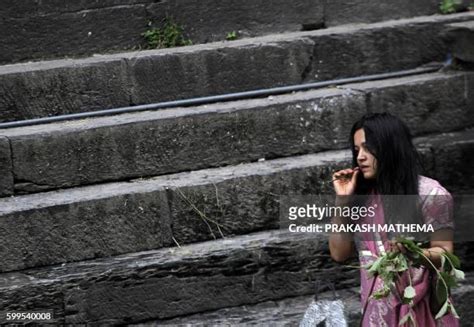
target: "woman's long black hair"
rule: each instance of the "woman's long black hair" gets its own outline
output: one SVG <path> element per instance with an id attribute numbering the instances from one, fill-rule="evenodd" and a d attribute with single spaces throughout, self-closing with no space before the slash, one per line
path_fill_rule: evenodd
<path id="1" fill-rule="evenodd" d="M 355 194 L 363 195 L 355 202 L 364 203 L 370 193 L 380 194 L 384 210 L 385 223 L 391 224 L 396 223 L 409 224 L 414 223 L 421 224 L 423 220 L 418 196 L 419 192 L 418 188 L 419 184 L 420 162 L 418 153 L 412 142 L 412 136 L 408 127 L 398 118 L 388 113 L 372 113 L 365 115 L 353 125 L 350 138 L 353 154 L 353 167 L 357 167 L 357 153 L 354 148 L 354 135 L 356 131 L 362 128 L 365 133 L 366 149 L 376 157 L 376 178 L 369 180 L 365 179 L 362 173 L 358 174 Z M 421 241 L 427 239 L 427 235 L 421 234 L 411 234 L 411 236 Z M 392 239 L 398 233 L 388 233 Z"/>
<path id="2" fill-rule="evenodd" d="M 408 127 L 397 117 L 388 113 L 372 113 L 365 115 L 353 125 L 350 135 L 350 140 L 353 157 L 353 167 L 357 167 L 357 153 L 354 148 L 354 135 L 357 130 L 363 129 L 365 133 L 366 143 L 367 149 L 373 154 L 377 161 L 376 176 L 375 180 L 366 180 L 359 172 L 355 194 L 367 194 L 374 192 L 383 195 L 414 195 L 418 194 L 418 179 L 420 171 L 420 163 L 419 156 L 412 142 L 412 136 Z"/>

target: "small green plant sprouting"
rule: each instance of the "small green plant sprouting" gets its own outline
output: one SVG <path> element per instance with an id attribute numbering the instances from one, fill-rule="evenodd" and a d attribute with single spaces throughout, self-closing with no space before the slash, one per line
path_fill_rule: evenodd
<path id="1" fill-rule="evenodd" d="M 145 39 L 147 43 L 148 48 L 152 49 L 161 48 L 167 48 L 183 46 L 192 45 L 191 40 L 184 38 L 182 26 L 174 22 L 172 18 L 166 17 L 164 20 L 161 28 L 154 27 L 141 34 Z M 148 24 L 151 26 L 151 23 Z"/>
<path id="2" fill-rule="evenodd" d="M 232 41 L 237 39 L 238 37 L 237 33 L 236 31 L 232 31 L 232 32 L 227 33 L 226 38 L 227 41 Z"/>
<path id="3" fill-rule="evenodd" d="M 459 317 L 449 296 L 451 287 L 457 286 L 457 282 L 464 279 L 464 273 L 460 268 L 460 261 L 458 257 L 448 252 L 441 253 L 441 267 L 437 268 L 429 258 L 425 256 L 421 247 L 412 240 L 400 237 L 397 242 L 403 244 L 409 254 L 408 256 L 400 252 L 388 252 L 380 257 L 372 263 L 365 267 L 371 276 L 379 276 L 383 281 L 383 287 L 372 294 L 374 299 L 380 299 L 388 296 L 394 287 L 396 281 L 400 278 L 400 274 L 406 271 L 410 282 L 408 286 L 404 289 L 404 293 L 401 297 L 403 302 L 410 305 L 409 311 L 405 316 L 401 318 L 400 325 L 409 321 L 414 322 L 414 317 L 411 305 L 416 294 L 416 291 L 412 284 L 409 267 L 418 267 L 422 265 L 427 265 L 432 267 L 437 276 L 435 289 L 436 299 L 441 306 L 434 319 L 439 319 L 450 312 L 459 319 Z"/>
<path id="4" fill-rule="evenodd" d="M 463 0 L 442 0 L 440 4 L 440 9 L 441 13 L 445 14 L 449 14 L 454 13 L 460 10 L 461 9 L 462 1 Z"/>

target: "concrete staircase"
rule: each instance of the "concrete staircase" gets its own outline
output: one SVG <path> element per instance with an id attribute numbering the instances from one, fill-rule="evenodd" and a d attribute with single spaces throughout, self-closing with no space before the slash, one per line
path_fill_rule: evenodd
<path id="1" fill-rule="evenodd" d="M 396 3 L 384 1 L 377 7 L 360 0 L 297 0 L 293 1 L 275 0 L 271 2 L 247 0 L 237 2 L 230 0 L 213 1 L 179 0 L 170 1 L 156 0 L 104 0 L 100 1 L 84 0 L 71 2 L 56 0 L 26 1 L 4 0 L 0 9 L 0 28 L 3 32 L 0 37 L 4 46 L 0 58 L 2 64 L 32 60 L 48 59 L 68 56 L 85 56 L 106 51 L 122 51 L 128 49 L 138 49 L 144 45 L 141 34 L 149 28 L 150 22 L 157 27 L 165 17 L 171 17 L 183 27 L 185 33 L 195 44 L 208 42 L 225 40 L 227 33 L 234 31 L 244 37 L 322 28 L 351 23 L 362 23 L 435 14 L 439 12 L 437 0 L 420 0 L 415 3 L 408 0 L 401 0 Z"/>
<path id="2" fill-rule="evenodd" d="M 434 61 L 444 61 L 449 51 L 440 34 L 451 24 L 472 20 L 472 13 L 462 13 L 453 15 L 423 17 L 370 24 L 347 25 L 312 31 L 280 33 L 256 38 L 248 38 L 230 42 L 219 42 L 171 49 L 139 51 L 95 56 L 82 59 L 66 59 L 1 66 L 0 71 L 0 82 L 2 86 L 0 97 L 0 121 L 18 120 L 97 110 L 156 102 L 208 96 L 317 81 L 321 81 L 416 68 Z"/>
<path id="3" fill-rule="evenodd" d="M 212 324 L 295 325 L 303 315 L 317 279 L 332 279 L 347 301 L 348 314 L 355 325 L 358 318 L 357 270 L 336 264 L 329 258 L 326 235 L 297 235 L 279 231 L 280 195 L 331 194 L 331 171 L 350 165 L 347 134 L 353 122 L 366 112 L 390 111 L 405 120 L 413 131 L 428 176 L 435 177 L 452 192 L 470 192 L 474 187 L 474 177 L 470 171 L 474 152 L 474 72 L 469 67 L 474 13 L 425 16 L 437 12 L 437 1 L 407 1 L 405 5 L 382 1 L 379 7 L 360 1 L 279 1 L 271 7 L 262 1 L 220 1 L 218 6 L 208 1 L 80 1 L 72 5 L 53 0 L 28 3 L 14 0 L 0 6 L 1 23 L 8 33 L 0 37 L 9 44 L 0 57 L 0 122 L 8 122 L 282 86 L 415 69 L 445 60 L 451 51 L 458 69 L 446 68 L 439 71 L 373 81 L 363 81 L 265 97 L 0 129 L 0 307 L 4 311 L 53 311 L 55 324 L 119 325 Z M 180 48 L 125 52 L 140 42 L 143 21 L 163 19 L 167 14 L 186 25 L 196 45 Z M 467 270 L 474 269 L 470 243 L 459 246 Z M 457 298 L 472 299 L 474 295 L 470 276 Z M 246 37 L 232 42 L 217 42 L 233 29 Z M 460 315 L 469 317 L 469 305 L 462 305 Z M 96 52 L 103 54 L 81 58 Z M 27 60 L 60 59 L 32 62 Z"/>
<path id="4" fill-rule="evenodd" d="M 297 326 L 314 297 L 315 296 L 298 296 L 276 301 L 268 301 L 253 305 L 226 308 L 210 312 L 190 315 L 185 317 L 170 319 L 157 320 L 144 323 L 132 324 L 130 326 L 140 326 L 144 327 L 153 326 L 221 326 L 225 325 L 238 326 Z M 360 309 L 361 311 L 360 296 L 358 292 L 358 288 L 349 288 L 336 292 L 336 297 L 343 300 L 347 322 L 351 326 L 358 326 L 361 318 Z M 456 305 L 463 313 L 463 321 L 468 322 L 474 319 L 470 305 L 474 299 L 473 294 L 474 290 L 472 277 L 469 277 L 460 287 L 455 289 L 452 295 Z M 334 294 L 330 292 L 319 294 L 318 299 L 334 299 Z M 469 326 L 469 322 L 463 325 Z"/>

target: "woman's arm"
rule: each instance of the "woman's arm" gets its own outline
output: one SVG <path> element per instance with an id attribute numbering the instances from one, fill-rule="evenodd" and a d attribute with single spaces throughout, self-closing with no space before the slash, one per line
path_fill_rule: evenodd
<path id="1" fill-rule="evenodd" d="M 423 249 L 423 252 L 426 257 L 437 267 L 435 268 L 440 268 L 441 264 L 441 257 L 442 253 L 448 252 L 452 253 L 453 251 L 453 247 L 452 242 L 448 241 L 438 241 L 434 244 L 431 244 L 431 247 L 427 249 Z M 427 264 L 424 265 L 428 267 L 432 266 L 427 263 Z M 435 245 L 439 244 L 442 243 L 442 245 Z"/>
<path id="2" fill-rule="evenodd" d="M 336 195 L 336 206 L 341 205 L 348 205 L 346 202 L 350 195 L 354 194 L 356 183 L 356 179 L 359 172 L 358 168 L 354 169 L 347 169 L 336 172 L 333 176 L 333 182 Z M 332 233 L 329 237 L 329 248 L 332 259 L 338 262 L 346 261 L 354 252 L 354 244 L 352 235 L 348 233 Z M 334 217 L 330 220 L 332 224 L 343 224 L 348 223 L 348 218 L 338 217 Z"/>
<path id="3" fill-rule="evenodd" d="M 334 260 L 338 262 L 344 262 L 353 255 L 354 251 L 354 243 L 351 235 L 347 233 L 332 233 L 329 237 L 329 246 L 331 257 Z M 342 224 L 347 222 L 340 217 L 334 217 L 330 223 L 337 224 Z"/>
<path id="4" fill-rule="evenodd" d="M 452 230 L 448 229 L 436 230 L 432 235 L 429 248 L 423 249 L 423 253 L 435 266 L 438 269 L 441 265 L 441 259 L 442 253 L 448 252 L 453 253 L 454 246 L 452 241 L 448 239 L 452 239 L 453 234 Z M 399 251 L 403 253 L 407 253 L 407 251 L 401 243 L 397 243 L 396 241 L 392 241 L 392 245 L 390 250 L 395 251 Z M 425 261 L 425 266 L 432 268 L 431 264 Z"/>
<path id="5" fill-rule="evenodd" d="M 355 249 L 352 234 L 348 233 L 331 233 L 329 237 L 329 247 L 331 256 L 335 261 L 339 262 L 343 262 L 353 255 Z M 331 224 L 345 224 L 349 223 L 350 218 L 338 217 L 333 217 L 331 220 Z M 345 203 L 341 203 L 341 199 L 347 200 L 347 197 L 336 197 L 336 206 L 343 205 L 341 206 L 348 205 Z"/>
<path id="6" fill-rule="evenodd" d="M 448 191 L 438 184 L 431 190 L 424 200 L 422 210 L 424 218 L 426 224 L 431 224 L 432 226 L 436 226 L 436 230 L 430 235 L 430 248 L 423 250 L 423 253 L 438 269 L 441 265 L 442 252 L 446 252 L 453 253 L 454 228 L 453 217 L 453 199 L 451 195 Z M 433 267 L 427 263 L 429 267 Z"/>
<path id="7" fill-rule="evenodd" d="M 454 247 L 452 239 L 453 237 L 453 231 L 450 229 L 442 229 L 434 232 L 431 239 L 430 244 L 430 248 L 424 249 L 423 253 L 438 269 L 441 265 L 441 259 L 442 253 L 446 252 L 453 253 L 453 249 Z"/>

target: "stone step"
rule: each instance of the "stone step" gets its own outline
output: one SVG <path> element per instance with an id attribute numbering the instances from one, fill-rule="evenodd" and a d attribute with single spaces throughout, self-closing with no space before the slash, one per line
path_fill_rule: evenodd
<path id="1" fill-rule="evenodd" d="M 469 167 L 474 167 L 474 157 L 472 154 L 474 150 L 474 130 L 471 129 L 463 133 L 442 133 L 435 136 L 429 136 L 417 138 L 416 143 L 419 148 L 423 149 L 425 157 L 433 155 L 433 166 L 427 165 L 427 169 L 433 173 L 438 179 L 443 181 L 443 185 L 448 189 L 459 193 L 474 194 L 473 190 L 474 182 L 474 176 L 471 172 Z M 454 169 L 453 162 L 454 162 L 459 162 Z M 430 151 L 426 151 L 429 147 Z M 429 161 L 429 159 L 424 160 Z"/>
<path id="2" fill-rule="evenodd" d="M 458 59 L 462 63 L 468 64 L 472 67 L 474 64 L 474 21 L 469 22 L 457 23 L 448 25 L 448 29 L 446 31 L 445 36 L 449 45 L 454 58 Z"/>
<path id="3" fill-rule="evenodd" d="M 357 270 L 337 265 L 330 259 L 325 235 L 299 235 L 272 231 L 173 248 L 129 254 L 111 258 L 0 274 L 0 305 L 4 311 L 30 311 L 53 310 L 54 323 L 67 324 L 86 323 L 93 325 L 131 323 L 156 319 L 163 319 L 232 306 L 238 306 L 312 293 L 315 279 L 327 279 L 337 274 L 337 288 L 345 288 L 357 285 Z"/>
<path id="4" fill-rule="evenodd" d="M 237 2 L 229 0 L 222 0 L 217 3 L 211 0 L 172 0 L 168 1 L 140 0 L 127 1 L 119 0 L 69 2 L 54 0 L 36 2 L 5 0 L 0 9 L 0 28 L 3 32 L 0 39 L 4 46 L 0 55 L 0 64 L 29 60 L 69 56 L 81 56 L 101 52 L 138 48 L 145 45 L 142 33 L 149 29 L 148 22 L 153 21 L 157 27 L 166 16 L 173 17 L 174 21 L 183 27 L 185 36 L 195 43 L 224 40 L 229 32 L 236 31 L 240 37 L 244 37 L 289 31 L 297 31 L 358 22 L 369 22 L 434 14 L 438 12 L 438 0 L 420 0 L 416 2 L 405 0 L 398 1 L 396 5 L 390 0 L 380 0 L 376 6 L 360 0 L 315 1 L 307 0 L 288 1 L 280 0 L 269 3 L 262 1 L 245 0 Z"/>
<path id="5" fill-rule="evenodd" d="M 348 151 L 335 151 L 310 155 L 161 176 L 156 178 L 126 182 L 104 184 L 0 199 L 0 257 L 0 271 L 9 271 L 44 265 L 102 257 L 163 247 L 206 240 L 234 234 L 243 234 L 260 230 L 278 228 L 279 194 L 309 194 L 328 193 L 332 187 L 330 183 L 332 170 L 351 164 Z"/>
<path id="6" fill-rule="evenodd" d="M 280 195 L 330 194 L 332 190 L 331 177 L 334 170 L 351 165 L 349 150 L 341 150 L 203 170 L 118 183 L 111 183 L 0 199 L 0 271 L 9 271 L 116 255 L 208 240 L 270 229 L 279 228 Z M 424 138 L 420 145 L 429 174 L 435 178 L 439 175 L 442 184 L 457 185 L 448 179 L 457 177 L 446 173 L 447 169 L 466 171 L 465 162 L 472 157 L 474 146 L 474 130 Z"/>
<path id="7" fill-rule="evenodd" d="M 188 316 L 161 320 L 157 320 L 134 324 L 128 324 L 127 326 L 139 327 L 160 326 L 188 327 L 223 326 L 298 326 L 306 311 L 313 299 L 315 295 L 306 295 L 302 296 L 294 297 L 273 301 L 268 301 L 252 305 L 247 305 L 236 307 L 225 308 L 209 312 L 193 314 Z M 360 297 L 358 293 L 358 288 L 351 288 L 337 291 L 336 296 L 342 300 L 344 304 L 344 313 L 349 325 L 356 327 L 360 321 L 361 315 Z M 333 292 L 326 292 L 321 294 L 318 298 L 332 300 L 335 298 Z"/>
<path id="8" fill-rule="evenodd" d="M 92 326 L 117 324 L 162 325 L 215 325 L 226 324 L 273 325 L 274 321 L 292 325 L 300 320 L 314 293 L 316 279 L 335 283 L 339 296 L 344 299 L 347 317 L 354 324 L 360 316 L 360 304 L 355 286 L 359 283 L 357 270 L 334 263 L 329 257 L 326 237 L 321 234 L 291 234 L 278 231 L 270 231 L 175 248 L 135 253 L 109 258 L 0 274 L 0 304 L 5 311 L 52 311 L 55 324 L 74 324 L 87 323 Z M 460 287 L 453 290 L 454 300 L 464 321 L 469 321 L 474 295 L 473 277 L 468 272 L 466 281 Z M 329 298 L 332 294 L 321 294 L 319 298 Z"/>
<path id="9" fill-rule="evenodd" d="M 245 100 L 193 107 L 145 112 L 0 130 L 0 158 L 1 166 L 0 195 L 21 194 L 105 182 L 118 181 L 247 162 L 343 148 L 348 147 L 348 134 L 353 123 L 366 112 L 389 111 L 399 116 L 408 123 L 415 135 L 457 130 L 474 125 L 474 74 L 467 72 L 443 72 L 346 85 L 338 87 L 288 94 L 260 99 Z"/>
<path id="10" fill-rule="evenodd" d="M 186 326 L 260 326 L 298 326 L 314 296 L 300 296 L 276 301 L 270 301 L 259 303 L 255 305 L 246 305 L 238 307 L 225 308 L 214 311 L 190 315 L 185 317 L 134 324 L 129 324 L 128 326 L 140 327 L 151 326 L 173 326 L 177 327 Z M 474 312 L 471 310 L 474 305 L 474 282 L 473 273 L 466 274 L 466 280 L 461 283 L 459 287 L 453 288 L 452 293 L 454 303 L 457 311 L 460 316 L 460 326 L 472 326 L 471 322 L 474 320 Z M 342 300 L 344 304 L 344 312 L 349 326 L 359 326 L 361 315 L 361 306 L 358 288 L 352 288 L 337 291 L 336 296 Z M 333 300 L 335 295 L 331 292 L 320 294 L 319 298 Z"/>
<path id="11" fill-rule="evenodd" d="M 371 24 L 349 25 L 320 30 L 278 34 L 251 39 L 206 44 L 174 49 L 154 50 L 98 56 L 74 60 L 60 60 L 0 66 L 0 121 L 19 120 L 165 101 L 259 89 L 264 88 L 372 74 L 413 68 L 434 61 L 443 61 L 449 52 L 440 35 L 448 24 L 474 19 L 474 13 L 463 13 L 446 16 L 430 16 Z"/>

